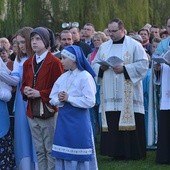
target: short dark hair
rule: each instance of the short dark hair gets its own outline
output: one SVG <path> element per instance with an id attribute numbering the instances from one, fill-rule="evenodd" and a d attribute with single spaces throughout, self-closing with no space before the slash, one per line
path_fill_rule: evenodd
<path id="1" fill-rule="evenodd" d="M 158 28 L 158 29 L 160 28 L 156 25 L 152 25 L 151 28 Z"/>
<path id="2" fill-rule="evenodd" d="M 167 30 L 162 31 L 160 32 L 160 36 L 161 38 L 163 34 L 168 34 Z"/>
<path id="3" fill-rule="evenodd" d="M 83 26 L 87 25 L 85 26 L 91 26 L 95 29 L 94 25 L 91 23 L 87 23 Z"/>
<path id="4" fill-rule="evenodd" d="M 79 32 L 80 32 L 80 29 L 77 27 L 72 27 L 68 30 L 70 30 L 74 28 Z"/>
<path id="5" fill-rule="evenodd" d="M 62 33 L 71 33 L 70 30 L 63 30 L 62 32 L 61 30 L 60 37 Z"/>
<path id="6" fill-rule="evenodd" d="M 143 28 L 139 30 L 138 33 L 139 35 L 141 31 L 146 31 L 150 37 L 150 33 L 148 29 L 144 28 Z"/>
<path id="7" fill-rule="evenodd" d="M 61 31 L 60 36 L 60 40 L 61 40 L 61 36 L 64 32 L 64 34 L 67 33 L 65 34 L 70 33 L 72 37 L 72 34 L 70 30 L 63 30 L 64 31 Z"/>
<path id="8" fill-rule="evenodd" d="M 118 25 L 119 29 L 120 29 L 124 28 L 124 24 L 122 20 L 118 18 L 116 18 L 112 20 L 108 23 L 111 24 L 114 22 L 116 22 Z"/>

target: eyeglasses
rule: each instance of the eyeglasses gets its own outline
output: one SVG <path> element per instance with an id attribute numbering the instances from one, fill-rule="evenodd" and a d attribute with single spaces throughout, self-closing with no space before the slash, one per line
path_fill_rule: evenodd
<path id="1" fill-rule="evenodd" d="M 114 30 L 110 30 L 108 29 L 109 34 L 110 33 L 114 33 L 120 30 L 121 29 Z"/>

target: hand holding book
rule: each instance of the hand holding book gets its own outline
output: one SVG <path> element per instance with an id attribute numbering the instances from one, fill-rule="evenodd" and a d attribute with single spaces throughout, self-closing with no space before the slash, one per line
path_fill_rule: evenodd
<path id="1" fill-rule="evenodd" d="M 105 65 L 110 67 L 114 67 L 113 68 L 120 65 L 123 65 L 123 60 L 116 56 L 112 56 L 110 57 L 106 60 L 101 59 L 98 61 L 96 62 L 101 65 Z"/>
<path id="2" fill-rule="evenodd" d="M 170 63 L 170 50 L 166 51 L 168 52 L 162 54 L 162 55 L 159 56 L 155 55 L 152 57 L 152 60 L 158 63 L 165 63 L 169 65 Z"/>

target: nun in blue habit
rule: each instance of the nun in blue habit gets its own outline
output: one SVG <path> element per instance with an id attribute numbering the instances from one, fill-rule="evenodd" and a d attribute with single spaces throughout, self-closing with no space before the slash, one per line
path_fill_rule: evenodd
<path id="1" fill-rule="evenodd" d="M 55 158 L 55 170 L 65 170 L 69 169 L 74 170 L 97 170 L 98 168 L 96 158 L 93 135 L 90 118 L 89 109 L 95 105 L 95 100 L 96 86 L 94 80 L 95 74 L 85 57 L 80 47 L 75 45 L 71 45 L 64 48 L 61 53 L 62 58 L 61 62 L 66 72 L 59 77 L 54 84 L 50 96 L 50 103 L 55 106 L 58 106 L 59 108 L 52 150 L 52 154 Z"/>

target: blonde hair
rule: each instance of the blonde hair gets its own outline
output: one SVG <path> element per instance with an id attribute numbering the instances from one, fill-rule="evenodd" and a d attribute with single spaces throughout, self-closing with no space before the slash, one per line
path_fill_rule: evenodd
<path id="1" fill-rule="evenodd" d="M 94 41 L 94 38 L 98 38 L 102 40 L 102 42 L 104 42 L 108 40 L 108 39 L 105 33 L 100 31 L 96 32 L 95 32 L 92 38 L 92 41 Z"/>

